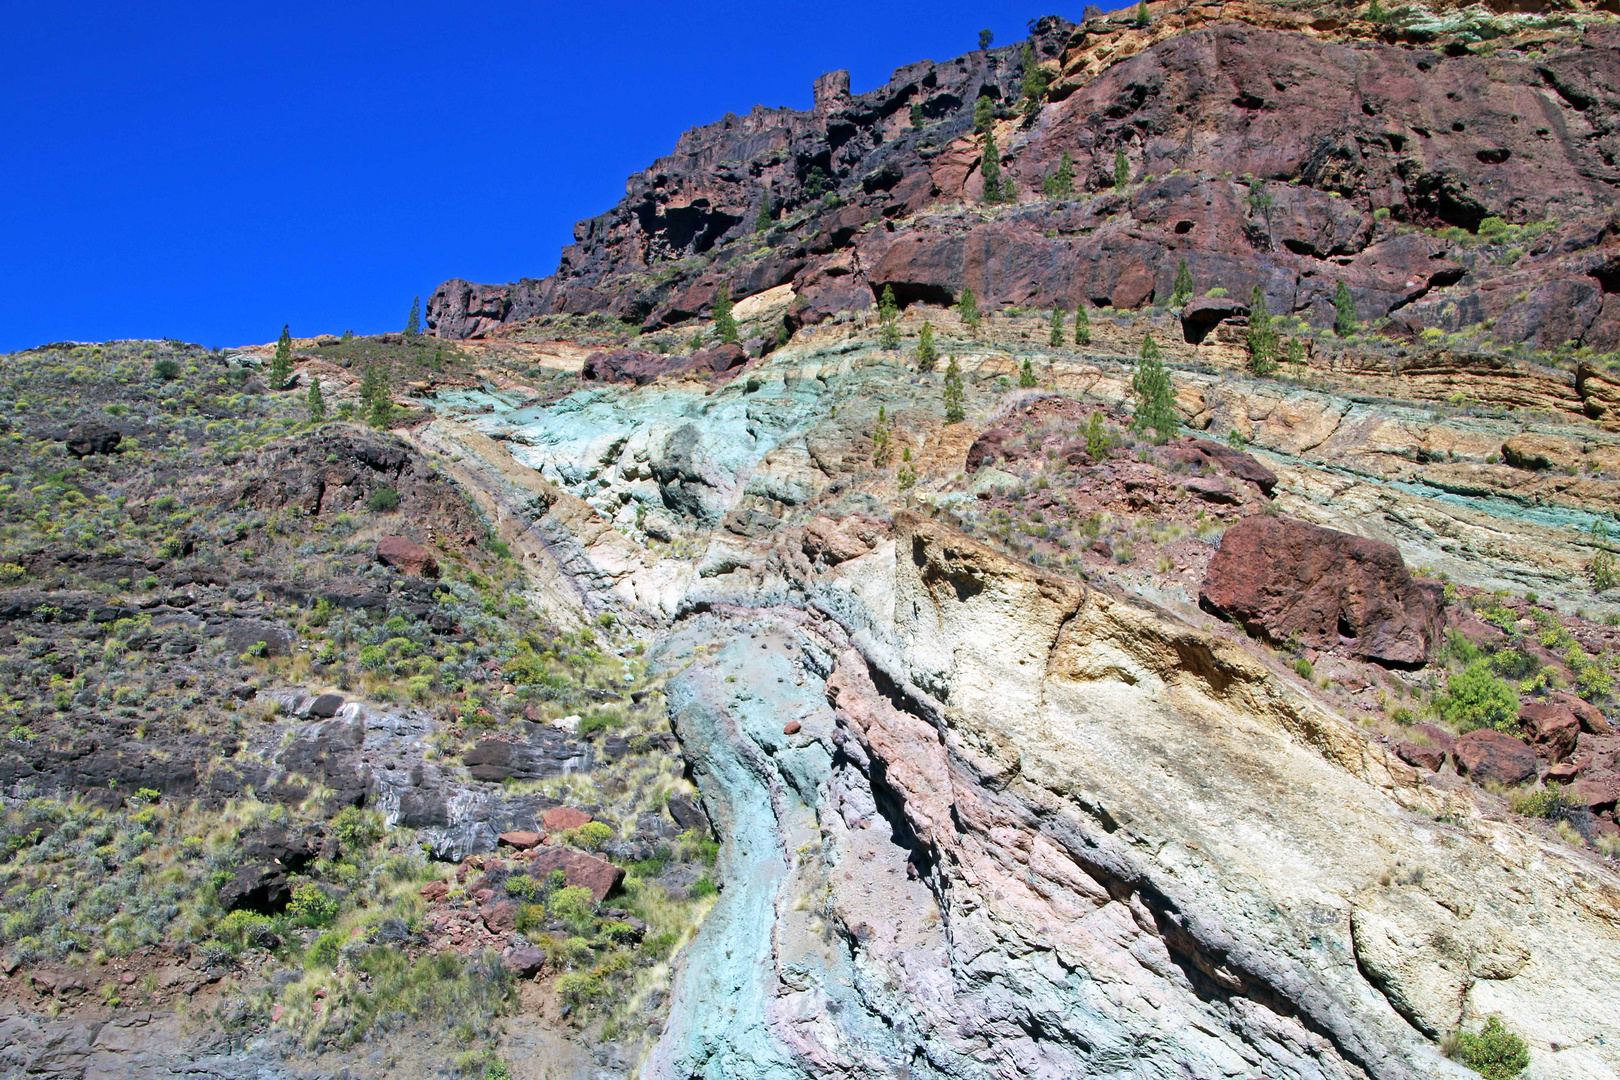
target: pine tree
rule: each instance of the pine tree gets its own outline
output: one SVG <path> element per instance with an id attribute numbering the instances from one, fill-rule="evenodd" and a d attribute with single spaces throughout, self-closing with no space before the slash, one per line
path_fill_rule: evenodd
<path id="1" fill-rule="evenodd" d="M 413 297 L 413 302 L 410 309 L 405 329 L 406 335 L 413 338 L 419 337 L 421 332 L 420 313 L 420 297 Z"/>
<path id="2" fill-rule="evenodd" d="M 1100 461 L 1107 456 L 1112 440 L 1104 428 L 1101 411 L 1093 413 L 1084 433 L 1087 453 L 1093 460 Z"/>
<path id="3" fill-rule="evenodd" d="M 1074 190 L 1074 165 L 1070 153 L 1064 151 L 1060 167 L 1043 181 L 1043 193 L 1046 197 L 1059 199 L 1072 197 Z"/>
<path id="4" fill-rule="evenodd" d="M 1061 347 L 1065 342 L 1064 325 L 1063 327 L 1064 313 L 1062 307 L 1054 307 L 1051 317 L 1049 344 L 1053 347 Z"/>
<path id="5" fill-rule="evenodd" d="M 1026 110 L 1032 112 L 1038 108 L 1047 91 L 1050 77 L 1046 71 L 1039 66 L 1039 62 L 1035 52 L 1034 42 L 1026 42 L 1022 57 L 1022 74 L 1021 93 L 1027 103 Z"/>
<path id="6" fill-rule="evenodd" d="M 1076 304 L 1074 339 L 1076 344 L 1081 345 L 1089 344 L 1091 340 L 1091 335 L 1089 319 L 1084 303 Z"/>
<path id="7" fill-rule="evenodd" d="M 388 382 L 386 373 L 379 363 L 369 363 L 362 371 L 359 399 L 363 409 L 370 411 L 379 400 L 388 398 Z"/>
<path id="8" fill-rule="evenodd" d="M 986 50 L 990 47 L 994 39 L 994 33 L 989 29 L 982 29 L 979 33 L 978 37 L 979 47 L 981 51 Z"/>
<path id="9" fill-rule="evenodd" d="M 1181 307 L 1189 301 L 1193 293 L 1194 283 L 1186 260 L 1182 259 L 1179 263 L 1169 303 L 1170 307 Z"/>
<path id="10" fill-rule="evenodd" d="M 723 344 L 735 344 L 739 342 L 738 329 L 734 318 L 729 283 L 721 283 L 712 302 L 712 314 L 714 325 L 714 332 L 718 341 Z"/>
<path id="11" fill-rule="evenodd" d="M 995 204 L 1003 201 L 1003 189 L 999 150 L 996 143 L 993 130 L 986 130 L 984 137 L 984 145 L 981 160 L 981 175 L 983 183 L 982 201 L 988 204 Z"/>
<path id="12" fill-rule="evenodd" d="M 1271 375 L 1277 369 L 1278 349 L 1278 339 L 1266 306 L 1265 298 L 1260 286 L 1256 285 L 1253 290 L 1250 303 L 1249 326 L 1247 334 L 1248 368 L 1252 374 L 1263 377 Z"/>
<path id="13" fill-rule="evenodd" d="M 957 305 L 957 310 L 964 324 L 974 331 L 980 327 L 980 315 L 975 296 L 971 288 L 964 287 Z"/>
<path id="14" fill-rule="evenodd" d="M 878 310 L 880 325 L 880 342 L 883 348 L 892 350 L 899 348 L 900 338 L 898 323 L 899 312 L 897 302 L 891 285 L 886 285 L 879 299 Z"/>
<path id="15" fill-rule="evenodd" d="M 1173 386 L 1160 358 L 1158 347 L 1149 334 L 1144 340 L 1141 358 L 1138 362 L 1132 384 L 1136 402 L 1136 411 L 1133 425 L 1140 434 L 1153 430 L 1161 441 L 1174 435 L 1179 425 L 1175 410 Z"/>
<path id="16" fill-rule="evenodd" d="M 769 199 L 762 201 L 759 213 L 756 218 L 755 227 L 755 232 L 765 232 L 772 226 L 773 221 L 770 210 Z"/>
<path id="17" fill-rule="evenodd" d="M 974 115 L 975 131 L 981 133 L 989 131 L 995 118 L 995 104 L 989 97 L 979 97 L 975 103 Z"/>
<path id="18" fill-rule="evenodd" d="M 1334 306 L 1336 310 L 1335 331 L 1339 336 L 1347 336 L 1355 333 L 1358 327 L 1353 298 L 1347 283 L 1341 279 L 1337 284 L 1334 299 Z"/>
<path id="19" fill-rule="evenodd" d="M 886 462 L 888 456 L 890 443 L 890 428 L 887 420 L 885 407 L 880 406 L 878 418 L 873 430 L 872 439 L 874 452 L 873 459 L 875 464 L 882 465 Z"/>
<path id="20" fill-rule="evenodd" d="M 1019 384 L 1020 388 L 1033 388 L 1038 384 L 1031 360 L 1027 358 L 1022 363 L 1020 370 Z"/>
<path id="21" fill-rule="evenodd" d="M 1123 147 L 1117 147 L 1116 151 L 1114 171 L 1115 188 L 1122 190 L 1128 185 L 1130 178 L 1130 166 Z"/>
<path id="22" fill-rule="evenodd" d="M 943 397 L 945 409 L 945 419 L 947 424 L 958 423 L 965 419 L 965 395 L 960 368 L 954 355 L 949 360 L 944 380 Z"/>
<path id="23" fill-rule="evenodd" d="M 319 377 L 313 377 L 307 393 L 307 403 L 308 415 L 311 422 L 320 422 L 326 418 L 326 408 L 323 397 Z"/>
<path id="24" fill-rule="evenodd" d="M 1151 23 L 1151 18 L 1147 4 L 1147 0 L 1140 0 L 1135 17 L 1135 25 L 1138 27 L 1148 27 Z"/>
<path id="25" fill-rule="evenodd" d="M 1009 172 L 1004 172 L 1002 186 L 1002 203 L 1015 204 L 1019 201 L 1018 194 L 1013 175 Z"/>
<path id="26" fill-rule="evenodd" d="M 913 128 L 922 128 L 925 124 L 925 117 L 923 107 L 920 103 L 913 103 L 910 107 L 910 123 Z"/>
<path id="27" fill-rule="evenodd" d="M 917 354 L 917 365 L 920 372 L 932 372 L 937 364 L 937 353 L 931 323 L 925 320 L 920 332 Z"/>
<path id="28" fill-rule="evenodd" d="M 289 325 L 285 325 L 279 337 L 272 360 L 267 370 L 267 377 L 270 389 L 278 391 L 285 387 L 292 373 L 291 340 Z"/>

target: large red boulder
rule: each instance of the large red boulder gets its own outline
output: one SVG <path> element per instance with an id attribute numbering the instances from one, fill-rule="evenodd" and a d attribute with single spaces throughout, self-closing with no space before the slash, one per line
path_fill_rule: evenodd
<path id="1" fill-rule="evenodd" d="M 1412 667 L 1426 663 L 1441 635 L 1442 586 L 1413 578 L 1394 546 L 1287 518 L 1259 515 L 1246 518 L 1227 529 L 1200 590 L 1200 605 L 1275 643 L 1294 642 L 1392 666 Z"/>
<path id="2" fill-rule="evenodd" d="M 1529 741 L 1537 746 L 1542 756 L 1554 763 L 1564 761 L 1576 747 L 1581 725 L 1576 715 L 1565 702 L 1554 700 L 1532 700 L 1521 705 L 1520 720 Z"/>
<path id="3" fill-rule="evenodd" d="M 437 577 L 439 570 L 436 559 L 426 548 L 402 536 L 390 535 L 381 538 L 378 542 L 376 556 L 379 561 L 408 575 L 427 577 Z"/>
<path id="4" fill-rule="evenodd" d="M 624 870 L 610 862 L 571 848 L 554 847 L 545 849 L 531 862 L 530 874 L 541 881 L 555 870 L 563 870 L 566 885 L 583 887 L 590 891 L 594 900 L 599 903 L 614 891 L 624 879 Z"/>
<path id="5" fill-rule="evenodd" d="M 1598 736 L 1607 736 L 1615 734 L 1614 727 L 1597 707 L 1574 695 L 1564 692 L 1554 692 L 1548 695 L 1548 701 L 1558 703 L 1568 708 L 1578 721 L 1582 731 Z"/>
<path id="6" fill-rule="evenodd" d="M 1481 729 L 1458 736 L 1454 752 L 1454 757 L 1459 771 L 1478 782 L 1493 780 L 1505 785 L 1519 784 L 1536 777 L 1538 762 L 1537 754 L 1521 740 L 1492 729 Z"/>

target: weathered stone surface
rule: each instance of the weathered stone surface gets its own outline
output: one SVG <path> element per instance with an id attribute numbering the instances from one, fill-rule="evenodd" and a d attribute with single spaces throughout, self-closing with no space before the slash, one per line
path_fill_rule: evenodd
<path id="1" fill-rule="evenodd" d="M 538 832 L 518 830 L 499 833 L 498 841 L 503 845 L 520 850 L 527 850 L 539 846 L 543 837 Z"/>
<path id="2" fill-rule="evenodd" d="M 546 963 L 546 953 L 536 946 L 523 946 L 512 950 L 503 955 L 502 964 L 508 973 L 520 979 L 532 978 L 544 970 Z"/>
<path id="3" fill-rule="evenodd" d="M 256 650 L 262 642 L 266 656 L 285 656 L 289 654 L 292 642 L 292 633 L 287 627 L 263 620 L 253 619 L 235 619 L 224 624 L 225 648 L 235 654 Z"/>
<path id="4" fill-rule="evenodd" d="M 1582 725 L 1573 711 L 1561 702 L 1549 700 L 1531 700 L 1523 703 L 1520 710 L 1520 717 L 1526 736 L 1531 743 L 1536 745 L 1538 753 L 1550 762 L 1556 763 L 1564 760 L 1575 748 Z"/>
<path id="5" fill-rule="evenodd" d="M 1511 786 L 1522 783 L 1536 776 L 1538 765 L 1537 754 L 1520 739 L 1491 729 L 1480 729 L 1459 736 L 1453 751 L 1459 772 L 1481 782 L 1488 780 Z"/>
<path id="6" fill-rule="evenodd" d="M 1353 656 L 1388 664 L 1411 666 L 1425 663 L 1440 634 L 1440 586 L 1414 581 L 1395 547 L 1282 517 L 1251 516 L 1227 529 L 1200 591 L 1200 603 L 1277 642 L 1293 639 L 1314 647 L 1340 649 Z"/>
<path id="7" fill-rule="evenodd" d="M 408 575 L 426 577 L 437 577 L 439 570 L 437 561 L 431 552 L 424 547 L 402 536 L 388 535 L 378 541 L 376 551 L 377 560 Z"/>
<path id="8" fill-rule="evenodd" d="M 1227 319 L 1237 316 L 1248 316 L 1247 305 L 1232 297 L 1216 297 L 1202 296 L 1189 301 L 1183 308 L 1179 316 L 1183 329 L 1184 341 L 1195 344 L 1203 342 L 1214 328 Z"/>
<path id="9" fill-rule="evenodd" d="M 576 829 L 593 821 L 592 814 L 570 807 L 555 807 L 546 811 L 543 816 L 543 824 L 548 832 L 556 832 L 569 829 Z"/>
<path id="10" fill-rule="evenodd" d="M 1556 691 L 1548 694 L 1547 701 L 1560 705 L 1570 710 L 1578 720 L 1582 731 L 1599 736 L 1615 735 L 1615 728 L 1598 708 L 1575 695 L 1560 691 Z"/>
<path id="11" fill-rule="evenodd" d="M 332 718 L 344 704 L 344 698 L 338 694 L 327 693 L 319 695 L 311 702 L 308 712 L 311 717 L 318 718 Z"/>
<path id="12" fill-rule="evenodd" d="M 1441 768 L 1445 760 L 1445 752 L 1438 747 L 1405 741 L 1395 743 L 1394 749 L 1397 756 L 1412 766 L 1435 772 Z"/>
<path id="13" fill-rule="evenodd" d="M 513 900 L 501 900 L 487 907 L 481 912 L 481 918 L 486 928 L 493 934 L 502 935 L 515 931 L 519 905 Z"/>
<path id="14" fill-rule="evenodd" d="M 610 896 L 623 880 L 625 870 L 611 863 L 571 848 L 551 847 L 543 850 L 531 863 L 531 873 L 540 879 L 559 869 L 564 872 L 567 885 L 587 888 L 594 899 L 598 904 Z"/>
<path id="15" fill-rule="evenodd" d="M 1502 456 L 1507 463 L 1517 468 L 1539 470 L 1553 468 L 1575 467 L 1582 457 L 1581 447 L 1569 440 L 1545 435 L 1526 433 L 1507 439 L 1502 446 Z"/>

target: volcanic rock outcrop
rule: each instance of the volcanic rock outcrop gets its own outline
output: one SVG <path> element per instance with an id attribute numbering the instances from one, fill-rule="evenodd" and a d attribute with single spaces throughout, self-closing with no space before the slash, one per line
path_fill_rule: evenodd
<path id="1" fill-rule="evenodd" d="M 1418 665 L 1427 661 L 1440 636 L 1442 596 L 1439 584 L 1414 581 L 1394 546 L 1284 518 L 1262 516 L 1249 517 L 1226 530 L 1199 594 L 1202 604 L 1276 643 L 1294 638 L 1317 648 L 1341 649 L 1357 657 L 1394 665 Z"/>

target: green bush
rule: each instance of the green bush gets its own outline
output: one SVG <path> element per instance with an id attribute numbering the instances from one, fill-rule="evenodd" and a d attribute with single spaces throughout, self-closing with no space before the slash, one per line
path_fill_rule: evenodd
<path id="1" fill-rule="evenodd" d="M 334 967 L 339 959 L 343 938 L 339 931 L 325 931 L 318 936 L 306 951 L 305 960 L 306 967 Z"/>
<path id="2" fill-rule="evenodd" d="M 1443 718 L 1460 732 L 1491 728 L 1512 734 L 1517 732 L 1520 700 L 1517 690 L 1509 683 L 1493 675 L 1489 663 L 1483 660 L 1474 660 L 1463 672 L 1449 676 L 1447 683 L 1447 693 L 1438 703 Z"/>
<path id="3" fill-rule="evenodd" d="M 593 931 L 595 920 L 595 904 L 590 890 L 576 886 L 567 886 L 557 890 L 551 897 L 548 906 L 552 915 L 562 921 L 576 934 L 585 935 Z"/>
<path id="4" fill-rule="evenodd" d="M 1550 820 L 1564 820 L 1568 818 L 1577 805 L 1569 800 L 1567 796 L 1560 790 L 1548 788 L 1539 788 L 1530 791 L 1514 795 L 1511 800 L 1512 807 L 1515 812 L 1524 816 L 1542 818 Z"/>
<path id="5" fill-rule="evenodd" d="M 689 895 L 695 899 L 716 895 L 720 889 L 709 875 L 705 874 L 695 881 L 688 890 Z"/>
<path id="6" fill-rule="evenodd" d="M 253 943 L 261 933 L 270 928 L 271 920 L 264 915 L 245 910 L 237 910 L 229 913 L 216 923 L 213 936 L 222 943 L 234 949 L 241 948 Z"/>
<path id="7" fill-rule="evenodd" d="M 399 506 L 401 498 L 397 490 L 391 487 L 384 487 L 373 493 L 367 499 L 367 507 L 374 512 L 386 512 L 394 510 Z"/>
<path id="8" fill-rule="evenodd" d="M 600 850 L 602 846 L 612 839 L 615 831 L 609 826 L 601 822 L 592 821 L 572 831 L 572 841 L 581 847 L 591 850 Z"/>
<path id="9" fill-rule="evenodd" d="M 575 1006 L 585 1005 L 602 996 L 605 992 L 605 988 L 600 978 L 591 973 L 576 972 L 562 975 L 555 984 L 556 992 L 562 999 Z"/>
<path id="10" fill-rule="evenodd" d="M 307 926 L 320 926 L 329 924 L 337 915 L 340 903 L 314 883 L 305 883 L 295 888 L 287 909 L 288 915 Z"/>
<path id="11" fill-rule="evenodd" d="M 346 853 L 357 853 L 370 849 L 383 835 L 382 821 L 375 813 L 364 811 L 351 805 L 340 811 L 332 821 L 333 828 Z"/>
<path id="12" fill-rule="evenodd" d="M 1513 1080 L 1529 1066 L 1529 1053 L 1525 1041 L 1502 1025 L 1496 1017 L 1491 1017 L 1479 1033 L 1460 1031 L 1455 1036 L 1455 1058 L 1489 1080 Z"/>
<path id="13" fill-rule="evenodd" d="M 1314 671 L 1313 666 L 1307 658 L 1301 657 L 1294 662 L 1293 668 L 1302 679 L 1311 680 L 1314 676 Z"/>
<path id="14" fill-rule="evenodd" d="M 171 381 L 178 377 L 181 371 L 179 363 L 172 358 L 163 358 L 156 361 L 153 366 L 153 374 L 159 379 L 165 381 Z"/>

